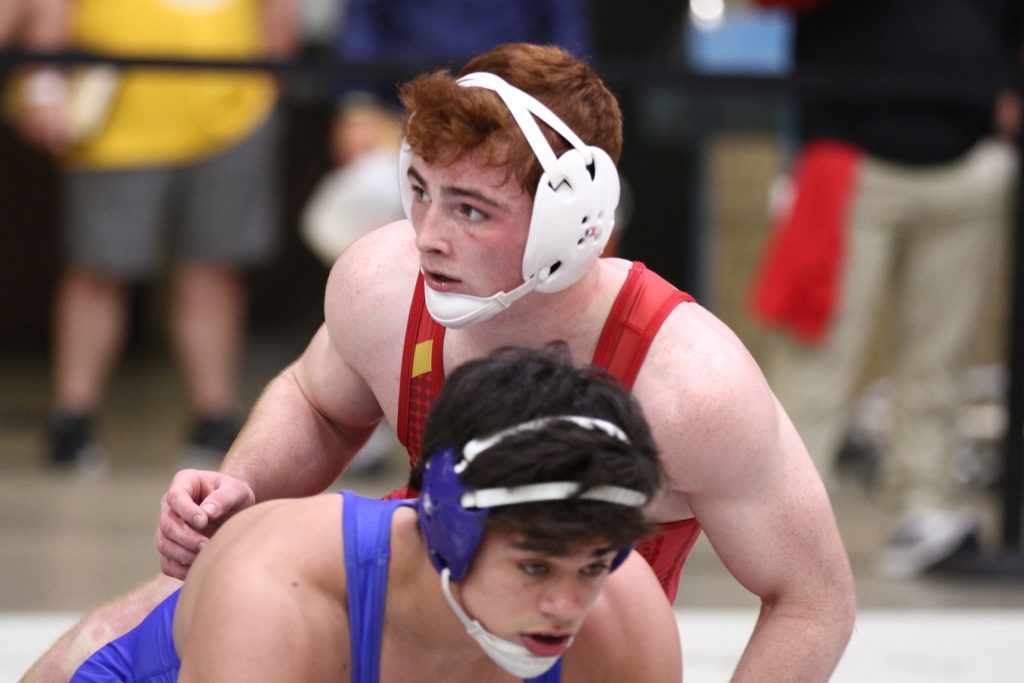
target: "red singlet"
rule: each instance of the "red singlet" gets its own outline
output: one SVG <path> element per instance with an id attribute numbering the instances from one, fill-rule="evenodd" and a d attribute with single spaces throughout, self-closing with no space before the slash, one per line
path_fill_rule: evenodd
<path id="1" fill-rule="evenodd" d="M 606 320 L 591 363 L 608 371 L 627 389 L 631 389 L 651 343 L 664 320 L 679 303 L 695 301 L 690 295 L 680 291 L 639 262 L 634 262 Z M 410 456 L 410 464 L 414 463 L 420 448 L 427 414 L 433 401 L 440 392 L 444 380 L 443 347 L 445 328 L 431 318 L 425 306 L 421 274 L 415 289 L 408 322 L 403 354 L 397 433 Z M 670 601 L 675 599 L 682 567 L 700 532 L 700 526 L 694 518 L 661 524 L 657 535 L 640 543 L 637 549 L 651 565 Z M 403 488 L 387 497 L 405 497 L 409 493 Z"/>

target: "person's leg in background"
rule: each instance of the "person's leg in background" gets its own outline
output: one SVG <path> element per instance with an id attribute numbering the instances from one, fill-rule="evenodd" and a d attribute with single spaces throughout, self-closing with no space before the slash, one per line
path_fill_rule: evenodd
<path id="1" fill-rule="evenodd" d="M 192 411 L 199 421 L 195 428 L 205 432 L 193 436 L 193 441 L 211 446 L 222 452 L 228 448 L 235 435 L 234 417 L 238 411 L 239 379 L 247 297 L 243 275 L 229 267 L 194 263 L 180 266 L 174 272 L 171 328 L 173 343 L 188 391 Z"/>
<path id="2" fill-rule="evenodd" d="M 275 252 L 279 219 L 278 114 L 272 116 L 240 142 L 183 170 L 175 190 L 179 208 L 176 239 L 177 259 L 173 277 L 172 336 L 193 417 L 183 465 L 208 468 L 218 464 L 240 429 L 240 377 L 244 359 L 248 295 L 245 269 L 266 263 Z"/>
<path id="3" fill-rule="evenodd" d="M 977 530 L 977 517 L 963 505 L 963 491 L 956 488 L 952 473 L 954 427 L 960 400 L 960 381 L 973 345 L 1000 252 L 1005 248 L 1009 226 L 1013 183 L 1014 153 L 1008 144 L 982 142 L 962 160 L 941 169 L 926 172 L 912 171 L 916 179 L 904 189 L 919 205 L 918 217 L 908 231 L 908 243 L 901 271 L 899 321 L 900 349 L 896 373 L 892 446 L 885 479 L 885 496 L 893 521 L 893 530 L 878 559 L 881 572 L 896 576 L 916 574 L 950 555 Z"/>
<path id="4" fill-rule="evenodd" d="M 122 280 L 101 274 L 83 266 L 71 265 L 62 275 L 57 289 L 52 320 L 52 368 L 55 402 L 49 459 L 51 464 L 89 469 L 101 466 L 104 456 L 93 440 L 93 422 L 114 365 L 122 349 L 127 315 L 127 284 Z"/>
<path id="5" fill-rule="evenodd" d="M 767 366 L 771 386 L 799 432 L 827 487 L 834 487 L 834 463 L 849 420 L 852 395 L 864 369 L 868 346 L 876 326 L 880 302 L 889 279 L 895 236 L 895 229 L 903 210 L 898 198 L 890 195 L 884 183 L 878 183 L 872 160 L 864 158 L 846 229 L 846 251 L 838 305 L 828 331 L 820 344 L 810 346 L 788 335 L 774 334 Z"/>
<path id="6" fill-rule="evenodd" d="M 91 472 L 101 469 L 105 457 L 94 439 L 94 424 L 110 377 L 123 348 L 128 321 L 131 287 L 136 279 L 149 274 L 156 264 L 165 176 L 159 169 L 123 171 L 71 171 L 63 178 L 63 238 L 68 263 L 59 282 L 54 303 L 52 327 L 53 414 L 49 430 L 49 464 Z"/>

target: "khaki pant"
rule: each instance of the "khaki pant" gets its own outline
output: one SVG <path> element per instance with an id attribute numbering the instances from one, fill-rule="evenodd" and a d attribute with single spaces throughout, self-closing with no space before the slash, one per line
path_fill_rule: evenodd
<path id="1" fill-rule="evenodd" d="M 883 297 L 892 297 L 897 317 L 894 338 L 883 341 L 892 359 L 893 398 L 892 447 L 884 479 L 888 502 L 899 512 L 920 507 L 952 504 L 951 467 L 953 424 L 958 404 L 958 378 L 971 348 L 986 294 L 1009 228 L 1017 156 L 1010 144 L 985 140 L 955 163 L 923 167 L 897 165 L 866 157 L 851 208 L 841 300 L 828 337 L 819 347 L 808 347 L 790 338 L 774 340 L 766 365 L 772 386 L 802 436 L 826 483 L 849 418 L 852 394 L 862 373 Z"/>

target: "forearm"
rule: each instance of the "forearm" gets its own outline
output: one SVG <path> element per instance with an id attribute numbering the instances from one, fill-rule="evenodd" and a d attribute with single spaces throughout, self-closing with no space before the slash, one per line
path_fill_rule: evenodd
<path id="1" fill-rule="evenodd" d="M 298 0 L 264 0 L 263 22 L 266 50 L 266 56 L 277 59 L 285 59 L 295 55 L 297 48 L 298 33 L 297 18 L 297 6 Z"/>
<path id="2" fill-rule="evenodd" d="M 20 31 L 25 10 L 26 0 L 9 0 L 6 2 L 0 2 L 0 48 L 8 47 L 13 40 L 14 36 Z"/>
<path id="3" fill-rule="evenodd" d="M 288 367 L 268 385 L 252 410 L 246 423 L 221 466 L 221 471 L 244 481 L 252 488 L 258 501 L 284 497 L 311 495 L 321 492 L 334 481 L 372 432 L 375 424 L 359 428 L 345 428 L 333 422 L 318 411 L 308 399 L 295 376 L 293 367 Z"/>
<path id="4" fill-rule="evenodd" d="M 776 681 L 789 680 L 809 683 L 829 680 L 844 651 L 852 631 L 856 609 L 850 600 L 849 604 L 845 601 L 831 609 L 824 609 L 817 605 L 792 606 L 764 603 L 754 630 L 731 679 L 736 683 L 751 681 Z"/>
<path id="5" fill-rule="evenodd" d="M 746 587 L 761 598 L 761 610 L 753 632 L 736 670 L 734 681 L 794 680 L 803 682 L 828 681 L 850 639 L 856 616 L 856 601 L 854 581 L 844 549 L 824 500 L 816 504 L 791 508 L 804 524 L 799 530 L 793 529 L 787 539 L 784 528 L 764 532 L 765 536 L 777 538 L 777 543 L 770 561 L 759 565 L 761 571 L 745 575 Z M 805 491 L 813 490 L 809 482 L 800 487 Z"/>
<path id="6" fill-rule="evenodd" d="M 67 47 L 68 30 L 70 23 L 70 0 L 32 0 L 25 4 L 22 24 L 19 30 L 19 41 L 23 47 L 29 50 L 43 52 L 57 51 Z"/>

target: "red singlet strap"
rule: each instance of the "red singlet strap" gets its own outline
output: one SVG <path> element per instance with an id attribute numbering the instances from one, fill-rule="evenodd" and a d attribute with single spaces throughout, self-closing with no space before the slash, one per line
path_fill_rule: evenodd
<path id="1" fill-rule="evenodd" d="M 648 350 L 662 323 L 679 303 L 694 301 L 693 297 L 675 287 L 639 262 L 634 262 L 606 321 L 593 356 L 592 364 L 608 371 L 621 382 L 624 387 L 631 389 Z"/>
<path id="2" fill-rule="evenodd" d="M 446 329 L 431 317 L 425 306 L 423 276 L 419 273 L 410 308 L 403 351 L 398 412 L 397 435 L 409 454 L 410 464 L 414 463 L 419 452 L 427 414 L 433 401 L 440 392 L 444 380 L 443 365 L 443 341 Z"/>

